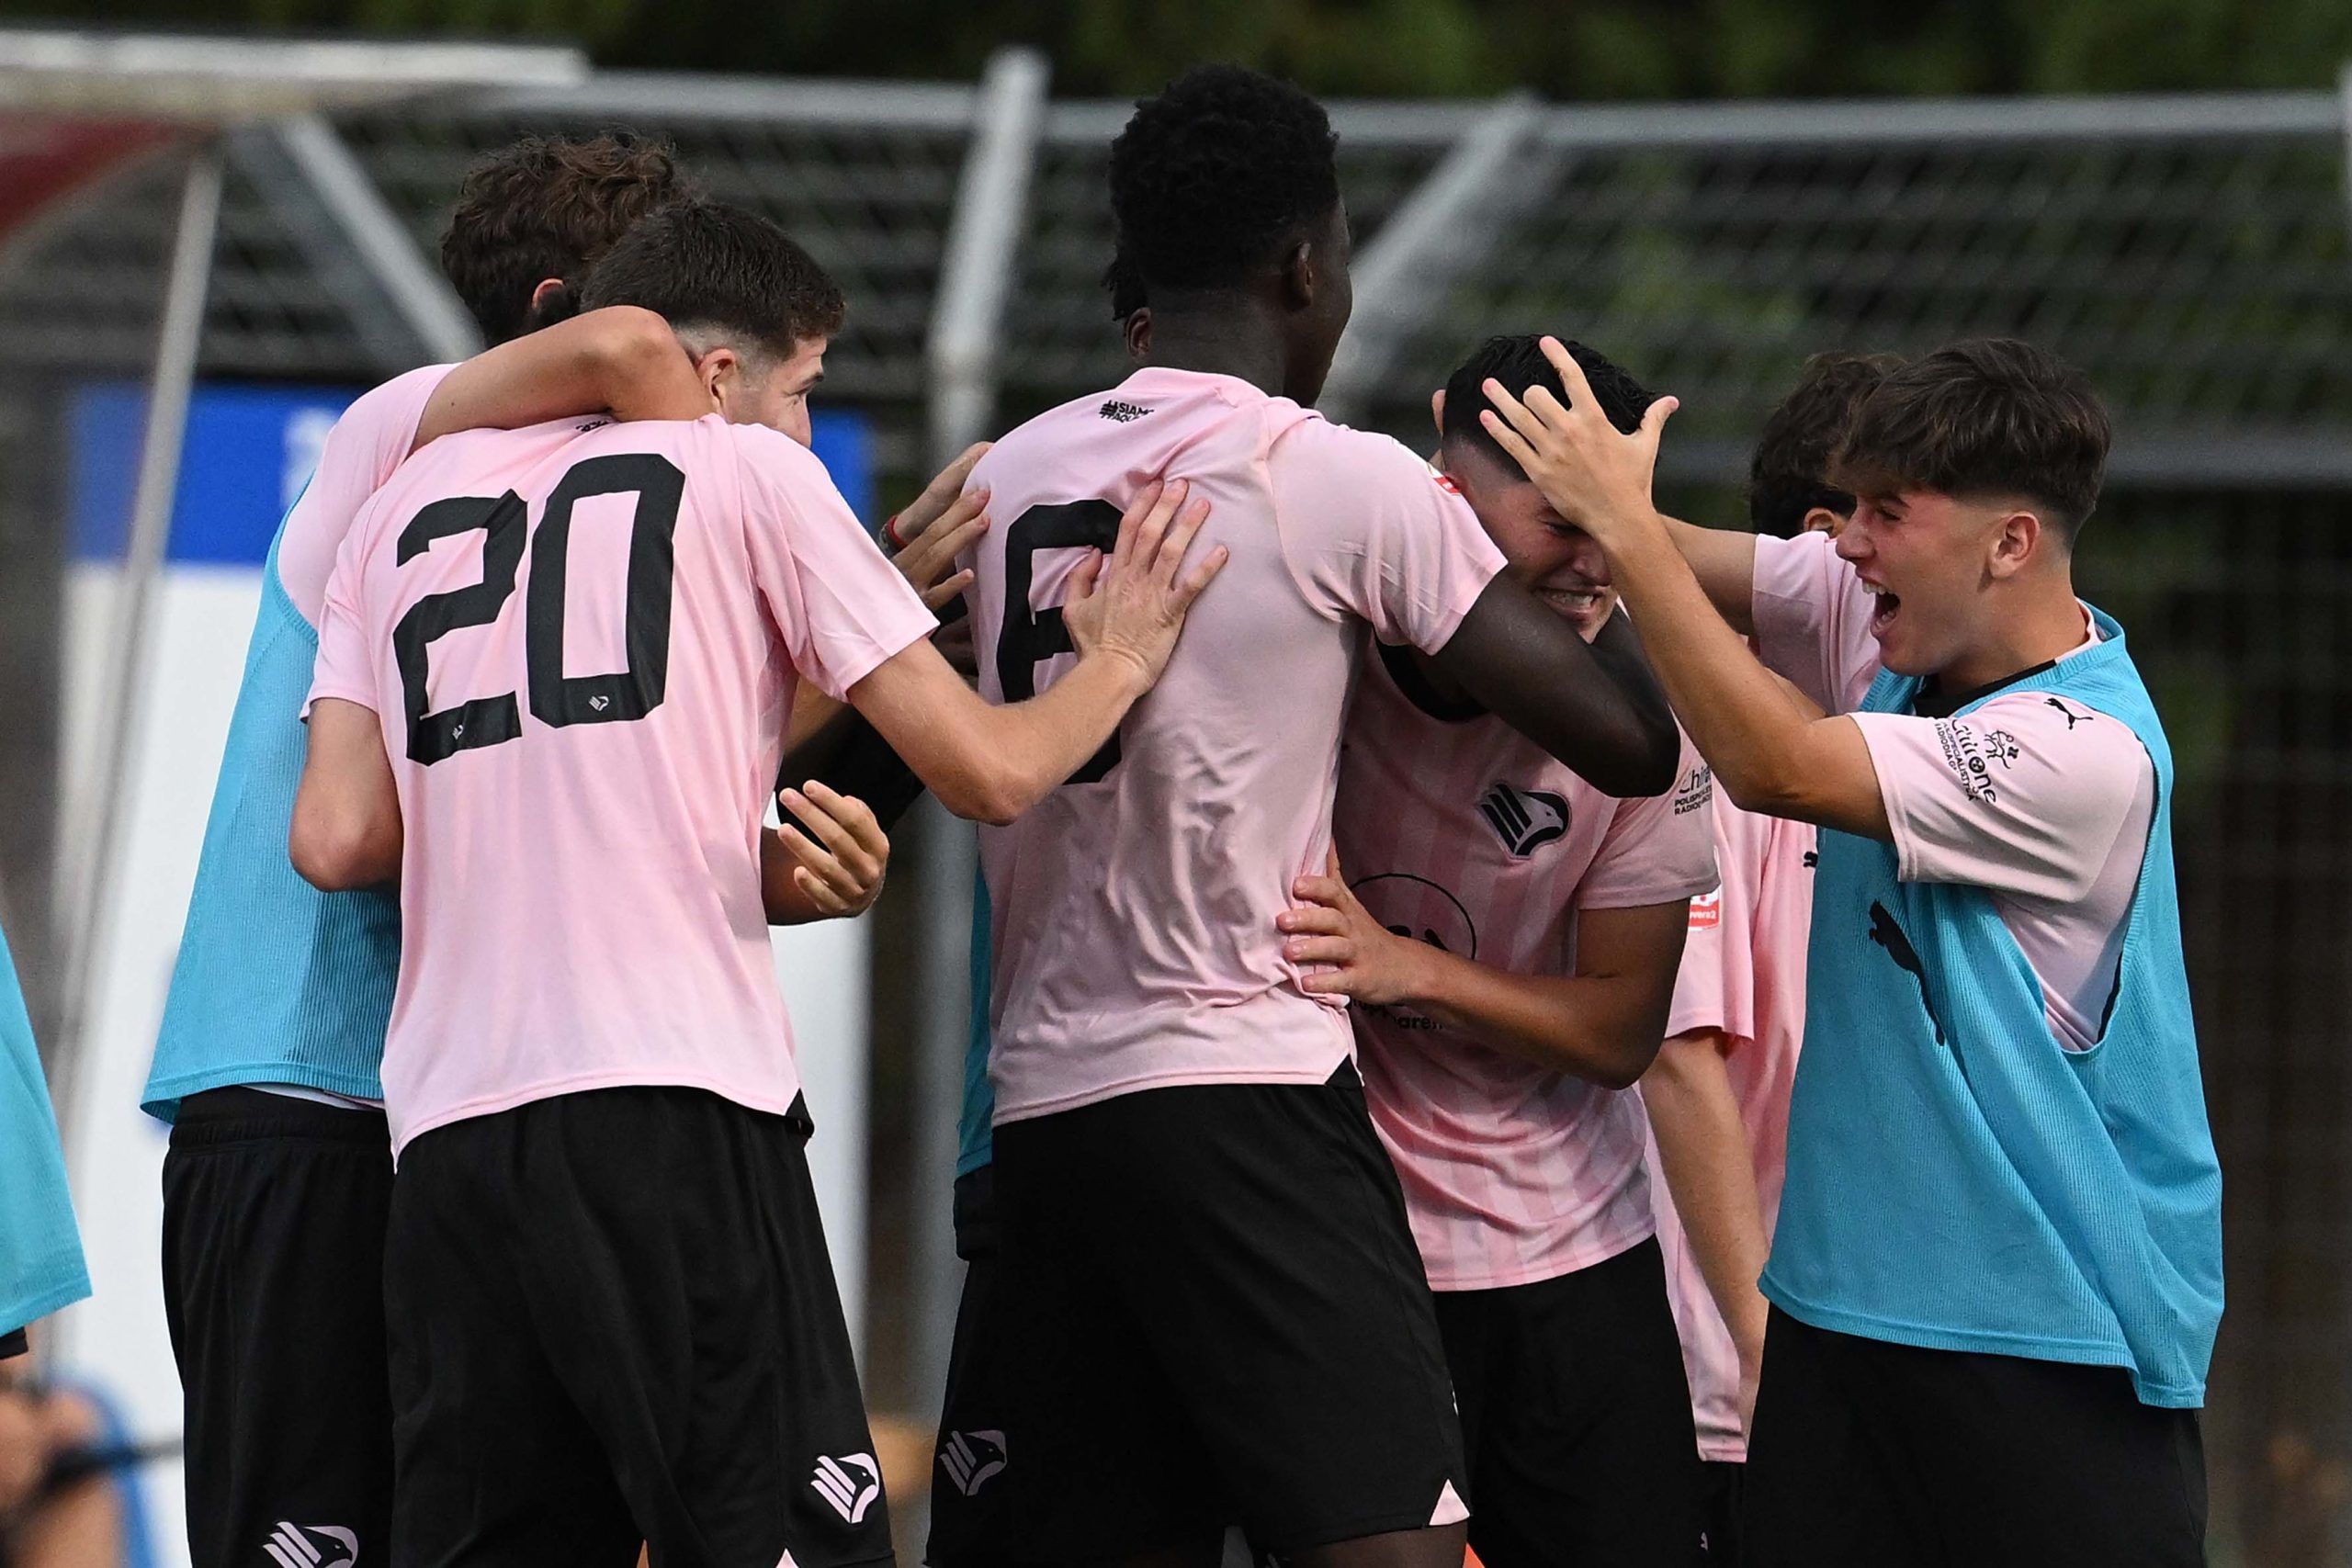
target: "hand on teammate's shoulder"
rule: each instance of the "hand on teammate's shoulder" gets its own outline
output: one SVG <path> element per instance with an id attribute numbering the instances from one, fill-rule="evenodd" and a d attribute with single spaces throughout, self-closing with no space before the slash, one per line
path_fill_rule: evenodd
<path id="1" fill-rule="evenodd" d="M 1072 645 L 1081 658 L 1113 656 L 1131 662 L 1148 689 L 1164 670 L 1193 603 L 1225 566 L 1230 553 L 1222 544 L 1212 548 L 1185 571 L 1185 556 L 1210 512 L 1206 499 L 1191 499 L 1188 482 L 1181 479 L 1145 486 L 1124 513 L 1114 550 L 1093 556 L 1072 572 L 1063 614 Z"/>

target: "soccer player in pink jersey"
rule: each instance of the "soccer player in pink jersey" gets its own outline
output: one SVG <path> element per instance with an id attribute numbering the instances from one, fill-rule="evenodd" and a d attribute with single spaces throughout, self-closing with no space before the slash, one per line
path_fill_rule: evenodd
<path id="1" fill-rule="evenodd" d="M 1719 797 L 1713 818 L 1721 891 L 1694 900 L 1666 1041 L 1641 1087 L 1651 1126 L 1652 1198 L 1690 1390 L 1702 1470 L 1702 1518 L 1709 1562 L 1740 1562 L 1739 1485 L 1763 1342 L 1768 1306 L 1758 1287 L 1780 1201 L 1790 1096 L 1804 1022 L 1804 969 L 1816 837 L 1813 825 L 1747 811 Z M 1751 461 L 1747 502 L 1752 530 L 1777 538 L 1841 527 L 1857 501 L 1827 481 L 1827 466 L 1860 402 L 1893 364 L 1883 356 L 1830 353 L 1811 359 L 1797 387 L 1766 422 Z"/>
<path id="2" fill-rule="evenodd" d="M 1688 527 L 1655 511 L 1649 483 L 1666 400 L 1628 437 L 1582 410 L 1583 379 L 1553 343 L 1571 399 L 1499 394 L 1488 425 L 1563 511 L 1575 507 L 1603 547 L 1688 729 L 1736 803 L 1819 827 L 1803 1053 L 1792 1098 L 1785 1183 L 1761 1290 L 1771 1303 L 1744 1497 L 1749 1559 L 1769 1565 L 1998 1562 L 2135 1565 L 2201 1563 L 2206 1500 L 2198 1416 L 2222 1306 L 2220 1179 L 2207 1121 L 2181 946 L 2169 819 L 2173 757 L 2119 625 L 2075 596 L 2072 545 L 2097 502 L 2110 435 L 2108 415 L 2081 375 L 2029 344 L 1995 339 L 1954 344 L 1893 369 L 1860 406 L 1831 473 L 1860 502 L 1840 533 L 1780 540 Z M 1821 710 L 1787 700 L 1768 663 Z"/>
<path id="3" fill-rule="evenodd" d="M 1328 117 L 1297 89 L 1238 68 L 1206 68 L 1140 105 L 1112 149 L 1111 192 L 1121 247 L 1151 314 L 1140 367 L 1118 385 L 1043 414 L 1001 438 L 973 472 L 997 520 L 972 559 L 983 694 L 1009 702 L 1069 679 L 1062 605 L 1067 576 L 1152 475 L 1180 471 L 1216 505 L 1206 530 L 1233 558 L 1159 686 L 1069 782 L 1011 828 L 982 833 L 992 919 L 991 1057 L 1006 1401 L 1002 1510 L 1018 1552 L 1045 1560 L 1213 1562 L 1225 1527 L 1238 1519 L 1259 1549 L 1311 1564 L 1459 1565 L 1465 1478 L 1442 1346 L 1396 1179 L 1365 1111 L 1343 1005 L 1306 991 L 1274 925 L 1297 875 L 1324 864 L 1345 704 L 1370 632 L 1430 652 L 1449 679 L 1610 789 L 1655 795 L 1673 783 L 1676 740 L 1621 626 L 1592 649 L 1517 581 L 1454 490 L 1397 442 L 1330 424 L 1310 412 L 1350 310 L 1347 233 Z"/>
<path id="4" fill-rule="evenodd" d="M 808 1132 L 765 927 L 863 908 L 879 877 L 844 844 L 842 878 L 810 874 L 824 857 L 761 824 L 796 686 L 804 679 L 860 709 L 952 808 L 1001 821 L 1018 813 L 1094 751 L 1163 668 L 1188 604 L 1223 561 L 1221 549 L 1180 567 L 1205 509 L 1174 483 L 1139 495 L 1108 559 L 1080 566 L 1068 619 L 1079 662 L 1051 694 L 1011 708 L 982 704 L 931 646 L 936 620 L 858 525 L 797 432 L 843 302 L 829 278 L 773 224 L 730 208 L 681 203 L 648 218 L 599 265 L 585 298 L 655 310 L 673 325 L 721 416 L 670 424 L 570 421 L 445 438 L 405 465 L 361 512 L 330 582 L 289 853 L 302 874 L 327 889 L 399 881 L 403 946 L 382 1070 L 397 1174 L 385 1260 L 397 1471 L 391 1557 L 396 1563 L 628 1562 L 642 1540 L 657 1563 L 836 1565 L 888 1559 L 888 1513 L 802 1149 Z"/>
<path id="5" fill-rule="evenodd" d="M 1577 1563 L 1667 1563 L 1687 1560 L 1699 1535 L 1691 1408 L 1652 1216 L 1642 1105 L 1631 1088 L 1659 1048 L 1691 897 L 1714 888 L 1710 776 L 1688 747 L 1678 787 L 1655 798 L 1622 800 L 1600 791 L 1488 714 L 1410 649 L 1378 647 L 1362 670 L 1343 742 L 1334 830 L 1340 880 L 1303 877 L 1301 905 L 1281 918 L 1290 961 L 1332 966 L 1305 978 L 1307 991 L 1351 998 L 1357 1052 L 1374 1121 L 1398 1171 L 1447 1353 L 1469 1464 L 1470 1546 L 1489 1568 Z M 1464 493 L 1519 580 L 1586 637 L 1599 634 L 1617 601 L 1599 547 L 1550 504 L 1477 423 L 1489 378 L 1514 390 L 1561 383 L 1532 336 L 1491 338 L 1453 375 L 1440 402 L 1442 470 Z M 1594 351 L 1571 344 L 1604 413 L 1624 429 L 1635 426 L 1651 399 L 1629 374 Z"/>
<path id="6" fill-rule="evenodd" d="M 391 1168 L 378 1074 L 398 962 L 397 905 L 380 891 L 322 894 L 288 865 L 285 844 L 305 741 L 299 714 L 311 680 L 322 601 L 335 555 L 365 499 L 415 449 L 449 432 L 611 410 L 617 417 L 683 417 L 707 402 L 668 324 L 642 310 L 571 316 L 585 269 L 649 209 L 685 194 L 685 178 L 665 149 L 621 136 L 531 138 L 488 156 L 468 174 L 441 246 L 444 270 L 493 345 L 470 363 L 412 370 L 359 397 L 328 432 L 316 471 L 277 532 L 142 1104 L 173 1128 L 164 1168 L 163 1261 L 166 1314 L 185 1394 L 188 1542 L 196 1568 L 260 1562 L 273 1540 L 298 1555 L 344 1545 L 371 1562 L 386 1550 L 392 1470 L 380 1276 Z"/>

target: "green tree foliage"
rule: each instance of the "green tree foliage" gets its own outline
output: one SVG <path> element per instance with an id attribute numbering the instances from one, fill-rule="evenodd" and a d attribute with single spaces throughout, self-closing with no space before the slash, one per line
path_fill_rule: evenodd
<path id="1" fill-rule="evenodd" d="M 1560 100 L 2020 93 L 2328 85 L 2352 50 L 2352 4 L 2345 0 L 1930 0 L 1906 7 L 1866 0 L 799 0 L 746 5 L 741 0 L 0 0 L 0 12 L 51 18 L 72 10 L 106 24 L 577 39 L 605 65 L 876 77 L 969 78 L 996 45 L 1024 41 L 1050 53 L 1060 93 L 1144 93 L 1196 60 L 1238 60 L 1283 73 L 1322 93 L 1373 96 L 1485 95 L 1523 85 Z"/>

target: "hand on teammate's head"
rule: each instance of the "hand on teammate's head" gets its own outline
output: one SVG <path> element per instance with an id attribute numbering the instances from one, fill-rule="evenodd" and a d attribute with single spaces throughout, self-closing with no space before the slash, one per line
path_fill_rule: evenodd
<path id="1" fill-rule="evenodd" d="M 1494 407 L 1480 413 L 1482 424 L 1565 518 L 1571 518 L 1609 549 L 1624 541 L 1627 528 L 1655 518 L 1650 487 L 1664 424 L 1679 402 L 1669 396 L 1652 402 L 1635 431 L 1621 434 L 1600 408 L 1581 367 L 1557 340 L 1546 336 L 1541 346 L 1569 392 L 1566 404 L 1541 385 L 1529 389 L 1523 400 L 1491 378 L 1482 388 Z"/>

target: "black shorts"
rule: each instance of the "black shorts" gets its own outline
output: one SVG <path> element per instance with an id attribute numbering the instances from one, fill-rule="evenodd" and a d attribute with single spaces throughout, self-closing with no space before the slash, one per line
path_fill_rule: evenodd
<path id="1" fill-rule="evenodd" d="M 1704 1461 L 1701 1467 L 1702 1562 L 1708 1568 L 1736 1568 L 1746 1561 L 1743 1527 L 1744 1464 L 1737 1461 Z"/>
<path id="2" fill-rule="evenodd" d="M 397 1476 L 393 1568 L 560 1563 L 569 1568 L 632 1568 L 642 1540 L 662 1568 L 773 1568 L 787 1552 L 799 1568 L 827 1568 L 888 1558 L 889 1529 L 880 1477 L 804 1153 L 806 1115 L 765 1115 L 695 1089 L 623 1088 L 564 1095 L 429 1130 L 404 1149 L 394 1186 L 386 1272 Z"/>
<path id="3" fill-rule="evenodd" d="M 1818 1329 L 1772 1309 L 1744 1487 L 1747 1562 L 1763 1568 L 2181 1568 L 2203 1564 L 2207 1499 L 2198 1414 L 2140 1404 L 2126 1371 L 1996 1355 L 1918 1348 Z"/>
<path id="4" fill-rule="evenodd" d="M 385 1227 L 393 1175 L 384 1114 L 235 1088 L 200 1092 L 183 1100 L 163 1167 L 163 1280 L 166 1319 L 184 1390 L 188 1538 L 194 1568 L 271 1563 L 271 1545 L 302 1562 L 334 1560 L 336 1549 L 366 1564 L 381 1559 L 389 1543 L 393 1472 L 382 1294 Z"/>
<path id="5" fill-rule="evenodd" d="M 998 1483 L 1007 1461 L 1004 1401 L 1008 1382 L 997 1292 L 999 1264 L 991 1167 L 983 1167 L 957 1179 L 954 1195 L 957 1250 L 967 1266 L 952 1342 L 932 1479 L 930 1527 L 925 1560 L 936 1568 L 989 1568 L 1016 1560 L 1003 1507 L 1004 1487 Z"/>
<path id="6" fill-rule="evenodd" d="M 1469 1542 L 1488 1568 L 1548 1568 L 1559 1563 L 1630 1568 L 1690 1563 L 1699 1549 L 1699 1465 L 1690 1395 L 1657 1243 L 1654 1239 L 1577 1272 L 1516 1287 L 1437 1293 L 1436 1309 L 1459 1402 L 1474 1505 Z"/>
<path id="7" fill-rule="evenodd" d="M 1433 1311 L 1395 1172 L 1376 1137 L 1351 1066 L 1321 1085 L 1220 1085 L 1156 1089 L 999 1127 L 994 1153 L 1001 1256 L 992 1308 L 1007 1363 L 1005 1512 L 1026 1561 L 1094 1561 L 1162 1548 L 1208 1547 L 1236 1521 L 1263 1553 L 1458 1521 L 1464 1482 L 1459 1434 Z"/>

